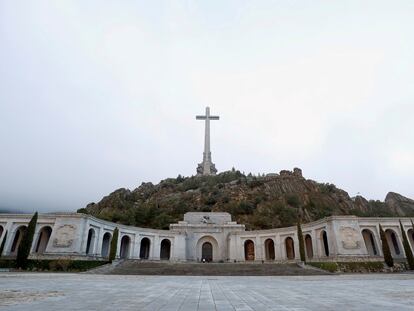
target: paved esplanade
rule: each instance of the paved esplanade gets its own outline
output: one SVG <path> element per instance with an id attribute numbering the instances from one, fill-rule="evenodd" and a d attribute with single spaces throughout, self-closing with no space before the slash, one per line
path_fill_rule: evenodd
<path id="1" fill-rule="evenodd" d="M 41 311 L 48 310 L 152 310 L 168 311 L 226 310 L 264 310 L 399 310 L 397 311 L 414 310 L 414 274 L 392 274 L 347 275 L 292 277 L 202 277 L 180 276 L 116 276 L 80 274 L 0 273 L 0 310 L 16 311 L 21 310 Z"/>
<path id="2" fill-rule="evenodd" d="M 203 162 L 199 164 L 198 163 L 197 171 L 197 175 L 215 175 L 217 171 L 214 164 L 212 163 L 210 145 L 210 120 L 219 120 L 219 116 L 211 116 L 210 113 L 210 108 L 206 106 L 206 112 L 204 116 L 196 116 L 197 121 L 198 120 L 205 120 L 205 138 L 204 143 Z"/>

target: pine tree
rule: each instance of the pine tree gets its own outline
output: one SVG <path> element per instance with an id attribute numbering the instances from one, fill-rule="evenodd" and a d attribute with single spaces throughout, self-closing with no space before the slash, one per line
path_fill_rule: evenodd
<path id="1" fill-rule="evenodd" d="M 306 262 L 305 248 L 303 234 L 301 226 L 301 223 L 300 218 L 297 223 L 297 231 L 299 242 L 299 247 L 300 257 L 301 261 Z"/>
<path id="2" fill-rule="evenodd" d="M 26 269 L 28 261 L 27 259 L 28 259 L 32 245 L 34 235 L 38 216 L 38 215 L 37 211 L 33 216 L 29 223 L 27 230 L 23 233 L 23 236 L 20 244 L 19 244 L 16 261 L 16 264 L 18 268 Z"/>
<path id="3" fill-rule="evenodd" d="M 394 266 L 394 262 L 391 253 L 386 236 L 386 235 L 380 223 L 379 226 L 380 236 L 382 244 L 382 249 L 385 263 L 390 267 L 392 267 Z"/>
<path id="4" fill-rule="evenodd" d="M 0 258 L 2 254 L 5 246 L 5 244 L 7 237 L 8 231 L 6 231 L 4 235 L 3 240 L 0 246 Z"/>
<path id="5" fill-rule="evenodd" d="M 116 227 L 114 230 L 113 235 L 110 246 L 109 261 L 111 262 L 115 259 L 116 255 L 118 239 L 119 231 L 120 230 Z"/>
<path id="6" fill-rule="evenodd" d="M 407 262 L 410 270 L 414 270 L 414 258 L 413 253 L 410 246 L 406 233 L 402 224 L 401 219 L 400 221 L 400 225 L 403 241 L 403 245 L 406 256 Z"/>

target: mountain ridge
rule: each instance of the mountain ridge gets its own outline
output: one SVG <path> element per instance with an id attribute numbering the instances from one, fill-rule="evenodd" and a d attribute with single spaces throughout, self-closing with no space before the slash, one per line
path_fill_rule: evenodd
<path id="1" fill-rule="evenodd" d="M 235 169 L 211 176 L 199 176 L 168 178 L 155 185 L 150 182 L 142 184 L 134 190 L 122 188 L 116 190 L 104 197 L 97 203 L 91 203 L 77 211 L 89 214 L 107 220 L 128 225 L 164 229 L 168 229 L 169 224 L 182 220 L 184 212 L 199 211 L 228 212 L 232 214 L 234 220 L 244 224 L 248 230 L 268 229 L 289 226 L 296 223 L 299 215 L 304 222 L 313 221 L 331 215 L 381 216 L 414 216 L 414 200 L 393 192 L 389 192 L 384 201 L 374 200 L 368 200 L 361 196 L 351 198 L 347 192 L 330 183 L 321 183 L 303 177 L 301 169 L 295 167 L 293 171 L 283 170 L 278 174 L 271 174 L 256 176 L 250 174 L 245 175 Z"/>

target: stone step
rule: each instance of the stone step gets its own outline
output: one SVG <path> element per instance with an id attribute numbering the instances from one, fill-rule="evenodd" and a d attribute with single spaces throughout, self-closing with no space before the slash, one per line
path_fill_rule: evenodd
<path id="1" fill-rule="evenodd" d="M 135 275 L 190 275 L 213 276 L 223 275 L 226 276 L 272 276 L 295 275 L 322 275 L 330 273 L 315 269 L 309 269 L 302 267 L 295 263 L 284 264 L 278 263 L 271 264 L 267 263 L 263 264 L 259 263 L 183 263 L 157 262 L 133 260 L 127 260 L 112 268 L 106 271 L 102 270 L 102 274 Z"/>

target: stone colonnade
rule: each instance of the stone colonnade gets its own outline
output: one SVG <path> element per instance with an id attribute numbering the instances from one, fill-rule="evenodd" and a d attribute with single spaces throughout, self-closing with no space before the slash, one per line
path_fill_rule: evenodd
<path id="1" fill-rule="evenodd" d="M 198 261 L 235 262 L 254 261 L 279 262 L 299 260 L 299 246 L 296 226 L 268 230 L 246 231 L 243 226 L 230 221 L 223 222 L 195 224 L 184 222 L 172 225 L 170 230 L 159 230 L 120 225 L 83 214 L 70 213 L 66 214 L 49 214 L 39 215 L 31 251 L 31 258 L 104 259 L 108 257 L 114 229 L 118 226 L 119 234 L 116 253 L 118 258 L 181 261 Z M 333 216 L 317 221 L 302 225 L 307 260 L 316 261 L 339 260 L 381 260 L 382 254 L 378 225 L 381 224 L 386 233 L 387 240 L 394 258 L 401 259 L 405 257 L 402 241 L 402 236 L 398 218 L 361 218 L 353 216 Z M 32 215 L 0 214 L 0 244 L 5 238 L 3 257 L 14 257 Z M 409 218 L 400 218 L 413 250 L 414 248 L 414 231 Z M 219 217 L 211 213 L 205 213 L 213 217 Z"/>

